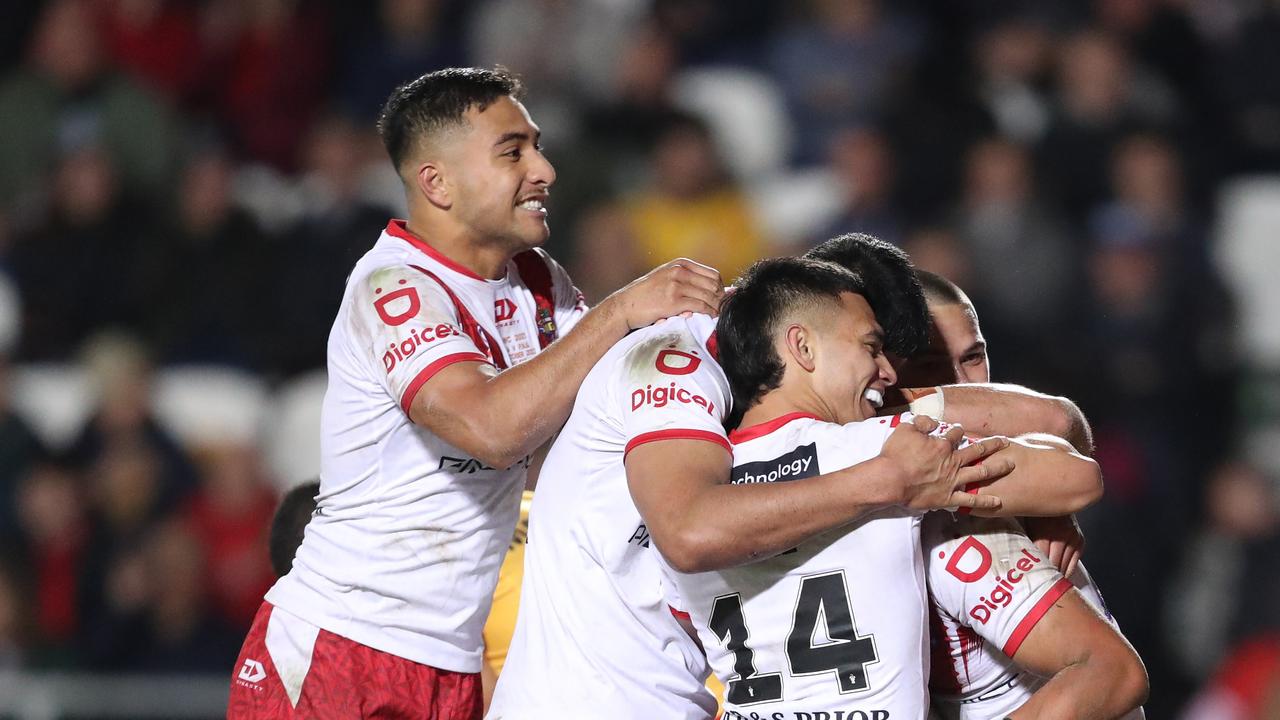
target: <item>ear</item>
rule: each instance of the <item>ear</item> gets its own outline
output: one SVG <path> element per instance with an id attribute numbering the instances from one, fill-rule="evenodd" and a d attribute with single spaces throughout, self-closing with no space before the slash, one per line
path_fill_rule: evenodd
<path id="1" fill-rule="evenodd" d="M 413 179 L 418 190 L 431 204 L 441 209 L 449 209 L 453 202 L 441 166 L 436 162 L 428 162 L 419 166 Z"/>
<path id="2" fill-rule="evenodd" d="M 807 372 L 813 372 L 815 365 L 814 359 L 815 355 L 814 336 L 810 329 L 801 324 L 792 324 L 787 329 L 784 337 L 785 349 L 792 359 L 803 369 Z"/>

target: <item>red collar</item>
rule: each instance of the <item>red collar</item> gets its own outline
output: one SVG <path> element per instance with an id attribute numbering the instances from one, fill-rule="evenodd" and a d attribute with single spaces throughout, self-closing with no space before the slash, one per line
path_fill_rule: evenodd
<path id="1" fill-rule="evenodd" d="M 738 444 L 764 436 L 795 420 L 806 418 L 820 420 L 822 419 L 810 413 L 800 412 L 791 412 L 768 421 L 744 428 L 740 428 L 730 432 L 728 437 L 731 443 Z"/>
<path id="2" fill-rule="evenodd" d="M 404 240 L 442 265 L 464 276 L 478 280 L 485 281 L 486 279 L 469 269 L 448 258 L 426 242 L 425 240 L 408 230 L 406 220 L 392 219 L 386 227 L 386 232 L 392 236 Z"/>

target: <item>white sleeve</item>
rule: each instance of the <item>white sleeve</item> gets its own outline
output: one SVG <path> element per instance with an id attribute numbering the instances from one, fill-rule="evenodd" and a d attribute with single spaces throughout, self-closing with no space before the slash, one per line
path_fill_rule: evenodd
<path id="1" fill-rule="evenodd" d="M 353 306 L 349 314 L 355 353 L 368 363 L 374 375 L 407 413 L 417 390 L 435 374 L 451 364 L 464 361 L 489 362 L 488 358 L 464 332 L 455 306 L 440 284 L 420 271 L 403 265 L 378 269 L 359 282 L 352 296 Z"/>
<path id="2" fill-rule="evenodd" d="M 1012 520 L 1001 518 L 981 518 L 934 511 L 926 515 L 923 522 L 922 537 L 929 590 L 939 607 L 1012 658 L 1025 638 L 1058 598 L 1071 589 L 1071 585 L 1035 546 Z"/>
<path id="3" fill-rule="evenodd" d="M 615 377 L 618 409 L 627 451 L 649 442 L 673 439 L 698 439 L 716 443 L 731 451 L 727 435 L 721 423 L 728 410 L 730 395 L 727 382 L 706 348 L 701 346 L 684 325 L 677 331 L 662 333 L 650 328 L 642 332 L 652 333 L 651 337 L 636 344 L 618 363 Z"/>

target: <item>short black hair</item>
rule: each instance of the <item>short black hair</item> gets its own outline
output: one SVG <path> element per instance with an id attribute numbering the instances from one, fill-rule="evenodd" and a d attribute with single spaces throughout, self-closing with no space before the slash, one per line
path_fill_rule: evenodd
<path id="1" fill-rule="evenodd" d="M 825 300 L 838 302 L 841 293 L 865 294 L 863 283 L 857 275 L 835 264 L 807 258 L 775 258 L 756 262 L 739 278 L 721 306 L 716 330 L 720 363 L 729 381 L 734 401 L 734 412 L 729 421 L 731 428 L 765 393 L 780 386 L 785 367 L 774 346 L 777 327 L 796 308 Z"/>
<path id="2" fill-rule="evenodd" d="M 916 274 L 924 292 L 926 300 L 943 305 L 953 305 L 967 303 L 967 297 L 957 285 L 941 275 L 922 269 L 916 269 Z"/>
<path id="3" fill-rule="evenodd" d="M 930 318 L 922 287 L 907 254 L 894 245 L 865 233 L 847 233 L 828 240 L 805 253 L 805 257 L 834 263 L 860 276 L 866 288 L 865 296 L 885 334 L 885 350 L 905 359 L 928 346 Z"/>
<path id="4" fill-rule="evenodd" d="M 414 144 L 420 137 L 434 133 L 448 126 L 462 124 L 464 114 L 473 106 L 483 111 L 499 98 L 509 96 L 518 100 L 523 97 L 524 88 L 520 80 L 501 66 L 492 69 L 470 68 L 448 68 L 428 73 L 395 89 L 382 108 L 378 122 L 378 128 L 388 154 L 398 170 Z"/>
<path id="5" fill-rule="evenodd" d="M 319 491 L 319 481 L 312 481 L 294 487 L 285 494 L 278 507 L 271 523 L 269 538 L 269 554 L 272 567 L 277 576 L 283 577 L 290 571 L 298 548 L 302 542 L 306 525 L 310 520 L 317 506 L 316 497 Z"/>

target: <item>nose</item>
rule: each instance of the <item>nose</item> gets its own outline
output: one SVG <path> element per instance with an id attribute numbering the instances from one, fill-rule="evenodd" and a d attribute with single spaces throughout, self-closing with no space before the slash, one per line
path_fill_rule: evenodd
<path id="1" fill-rule="evenodd" d="M 896 384 L 897 380 L 897 376 L 896 371 L 886 355 L 882 353 L 877 359 L 881 379 L 884 380 L 887 386 L 892 386 Z"/>
<path id="2" fill-rule="evenodd" d="M 530 182 L 548 189 L 555 182 L 556 176 L 556 172 L 552 164 L 541 151 L 536 151 L 531 163 L 528 175 Z"/>

